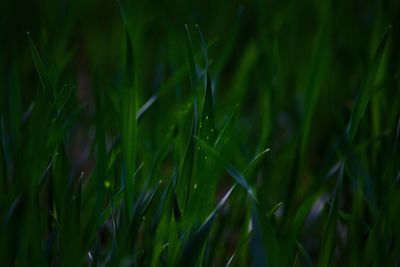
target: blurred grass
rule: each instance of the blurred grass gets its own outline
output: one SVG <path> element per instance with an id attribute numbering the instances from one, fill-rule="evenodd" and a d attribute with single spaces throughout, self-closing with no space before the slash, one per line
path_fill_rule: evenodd
<path id="1" fill-rule="evenodd" d="M 0 104 L 0 266 L 400 266 L 400 198 L 399 189 L 400 91 L 399 86 L 400 4 L 396 1 L 232 1 L 175 1 L 153 3 L 146 1 L 3 1 L 0 5 Z"/>

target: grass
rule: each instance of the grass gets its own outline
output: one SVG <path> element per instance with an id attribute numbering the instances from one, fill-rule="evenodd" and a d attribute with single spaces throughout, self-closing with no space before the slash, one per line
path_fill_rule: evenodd
<path id="1" fill-rule="evenodd" d="M 373 2 L 335 1 L 238 2 L 234 1 L 149 3 L 145 1 L 104 1 L 72 1 L 1 2 L 0 84 L 0 266 L 354 266 L 400 266 L 400 169 L 400 97 L 399 66 L 400 22 L 397 16 L 400 6 L 396 1 Z"/>

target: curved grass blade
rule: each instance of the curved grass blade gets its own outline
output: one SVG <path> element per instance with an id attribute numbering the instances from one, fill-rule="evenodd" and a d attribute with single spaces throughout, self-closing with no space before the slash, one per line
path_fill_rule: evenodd
<path id="1" fill-rule="evenodd" d="M 27 32 L 27 34 L 29 41 L 31 53 L 35 67 L 39 77 L 42 86 L 43 92 L 46 97 L 48 101 L 52 102 L 53 98 L 52 90 L 54 90 L 54 88 L 52 88 L 55 84 L 52 83 L 51 78 L 49 75 L 48 71 L 45 66 L 45 65 L 42 60 L 32 39 L 29 32 Z"/>
<path id="2" fill-rule="evenodd" d="M 366 78 L 363 83 L 362 90 L 356 100 L 346 131 L 347 137 L 349 142 L 351 143 L 355 135 L 361 120 L 363 117 L 368 104 L 374 89 L 374 81 L 381 63 L 383 55 L 386 49 L 385 48 L 391 32 L 391 26 L 386 31 L 382 38 L 376 51 L 370 66 L 366 74 Z"/>
<path id="3" fill-rule="evenodd" d="M 296 242 L 297 247 L 305 262 L 306 266 L 311 267 L 313 266 L 312 259 L 311 257 L 304 247 L 300 242 Z"/>
<path id="4" fill-rule="evenodd" d="M 217 163 L 221 164 L 228 174 L 232 176 L 236 181 L 236 182 L 242 186 L 253 199 L 253 200 L 257 200 L 256 199 L 252 190 L 246 180 L 240 172 L 225 160 L 215 148 L 214 148 L 202 140 L 197 137 L 195 137 L 195 138 L 200 146 L 210 155 L 216 160 L 217 160 Z"/>
<path id="5" fill-rule="evenodd" d="M 246 167 L 244 171 L 242 172 L 246 174 L 247 173 L 253 168 L 260 159 L 262 157 L 268 152 L 271 150 L 268 148 L 267 148 L 256 155 Z"/>
<path id="6" fill-rule="evenodd" d="M 209 69 L 208 55 L 207 46 L 204 38 L 199 26 L 197 24 L 195 25 L 198 31 L 199 36 L 200 36 L 202 52 L 204 57 L 205 63 L 205 75 L 209 76 L 208 75 L 208 67 Z M 207 83 L 207 76 L 205 82 Z"/>
<path id="7" fill-rule="evenodd" d="M 205 221 L 188 239 L 185 243 L 181 252 L 178 258 L 176 266 L 195 266 L 207 238 L 210 232 L 214 222 L 217 216 L 224 205 L 233 191 L 236 185 L 233 185 L 229 190 L 219 202 L 213 211 Z"/>
<path id="8" fill-rule="evenodd" d="M 232 255 L 229 259 L 225 266 L 226 267 L 230 267 L 232 264 L 235 257 L 238 253 L 241 248 L 250 240 L 252 234 L 250 231 L 245 237 L 239 244 Z"/>
<path id="9" fill-rule="evenodd" d="M 237 116 L 238 110 L 238 106 L 237 104 L 234 110 L 231 114 L 228 119 L 225 123 L 217 137 L 214 144 L 214 147 L 219 148 L 225 144 L 228 138 L 230 132 L 233 126 L 235 120 Z"/>
<path id="10" fill-rule="evenodd" d="M 188 62 L 189 66 L 190 82 L 191 87 L 190 87 L 192 91 L 195 91 L 198 78 L 197 79 L 197 74 L 195 66 L 194 54 L 193 49 L 193 44 L 188 26 L 189 25 L 185 24 L 185 28 L 187 33 L 187 38 L 185 43 L 186 45 Z"/>

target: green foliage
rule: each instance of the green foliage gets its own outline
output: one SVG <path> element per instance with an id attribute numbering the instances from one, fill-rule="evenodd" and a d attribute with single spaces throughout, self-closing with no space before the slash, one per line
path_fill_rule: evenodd
<path id="1" fill-rule="evenodd" d="M 157 4 L 151 1 L 70 1 L 33 1 L 3 1 L 0 5 L 0 89 L 0 266 L 376 266 L 400 266 L 400 93 L 399 68 L 400 22 L 398 1 L 365 2 L 345 1 L 246 1 L 239 5 L 236 1 L 170 1 Z"/>

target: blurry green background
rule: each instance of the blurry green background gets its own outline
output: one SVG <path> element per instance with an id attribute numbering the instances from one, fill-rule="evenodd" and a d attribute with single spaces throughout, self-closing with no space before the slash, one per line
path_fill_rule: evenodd
<path id="1" fill-rule="evenodd" d="M 1 122 L 0 191 L 0 266 L 340 266 L 400 266 L 400 188 L 399 181 L 400 91 L 399 87 L 400 7 L 399 1 L 129 1 L 37 1 L 5 0 L 0 5 L 0 118 Z M 227 199 L 222 198 L 236 182 L 237 185 Z"/>

